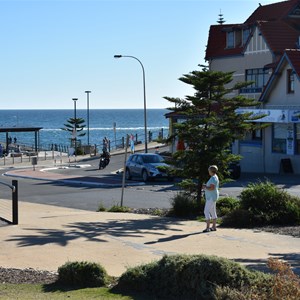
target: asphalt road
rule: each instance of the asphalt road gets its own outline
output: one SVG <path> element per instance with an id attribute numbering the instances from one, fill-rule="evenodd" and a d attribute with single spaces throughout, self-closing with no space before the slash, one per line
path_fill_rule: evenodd
<path id="1" fill-rule="evenodd" d="M 111 188 L 95 187 L 86 187 L 79 185 L 71 185 L 67 186 L 61 183 L 57 183 L 40 180 L 18 178 L 19 190 L 19 200 L 28 202 L 46 204 L 95 211 L 101 206 L 108 208 L 120 204 L 122 191 L 120 187 Z M 123 205 L 134 208 L 170 208 L 172 199 L 178 190 L 174 183 L 163 180 L 150 182 L 144 184 L 137 179 L 131 182 L 141 185 L 133 186 L 129 186 L 124 189 Z M 290 194 L 300 196 L 300 183 L 299 176 L 277 174 L 273 175 L 253 174 L 242 174 L 241 178 L 234 182 L 227 184 L 221 188 L 220 194 L 237 197 L 243 189 L 251 182 L 257 181 L 258 179 L 263 180 L 267 177 L 279 186 L 287 189 Z M 124 155 L 111 156 L 111 161 L 107 168 L 100 170 L 98 168 L 99 159 L 90 159 L 86 162 L 81 163 L 89 166 L 85 168 L 71 169 L 64 169 L 54 172 L 62 172 L 66 174 L 70 173 L 93 177 L 110 176 L 116 177 L 122 180 L 121 175 L 115 172 L 124 166 Z M 11 199 L 11 190 L 4 186 L 0 185 L 0 198 Z M 15 178 L 2 176 L 1 181 L 9 183 Z M 2 169 L 2 175 L 7 170 Z"/>
<path id="2" fill-rule="evenodd" d="M 45 204 L 96 211 L 100 205 L 109 208 L 114 205 L 120 204 L 122 191 L 120 187 L 111 188 L 95 187 L 86 187 L 74 184 L 67 186 L 61 183 L 21 178 L 17 178 L 19 189 L 19 201 L 24 201 L 28 202 Z M 137 186 L 129 186 L 124 189 L 123 200 L 123 205 L 134 208 L 170 208 L 170 199 L 173 197 L 177 190 L 173 182 L 163 181 L 150 182 L 145 184 L 138 180 L 132 182 L 138 184 Z M 89 164 L 90 166 L 85 168 L 56 170 L 55 172 L 62 172 L 66 174 L 71 173 L 76 175 L 76 171 L 80 175 L 93 177 L 94 176 L 100 177 L 110 175 L 118 177 L 121 183 L 122 178 L 120 174 L 116 174 L 116 171 L 123 167 L 124 163 L 124 155 L 112 156 L 110 164 L 103 170 L 98 169 L 99 159 L 92 159 L 81 164 Z M 11 190 L 4 186 L 0 185 L 1 198 L 11 199 Z M 12 179 L 17 179 L 12 177 L 2 176 L 1 181 L 11 184 Z M 8 169 L 2 169 L 2 175 Z"/>

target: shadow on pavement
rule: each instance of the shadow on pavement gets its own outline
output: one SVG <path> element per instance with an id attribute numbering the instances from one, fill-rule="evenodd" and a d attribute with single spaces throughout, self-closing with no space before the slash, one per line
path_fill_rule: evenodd
<path id="1" fill-rule="evenodd" d="M 35 229 L 27 228 L 28 233 L 33 230 L 34 234 L 15 236 L 5 241 L 10 242 L 17 242 L 19 247 L 38 246 L 36 245 L 56 244 L 62 246 L 67 246 L 72 241 L 81 238 L 83 238 L 89 241 L 104 242 L 108 242 L 105 237 L 108 235 L 119 238 L 124 237 L 138 237 L 143 238 L 145 234 L 164 235 L 161 231 L 166 230 L 171 230 L 177 232 L 183 230 L 173 229 L 170 227 L 181 223 L 177 220 L 172 218 L 154 218 L 152 219 L 143 219 L 137 220 L 133 219 L 125 220 L 114 220 L 103 222 L 76 222 L 65 226 L 65 230 L 47 229 Z M 187 237 L 184 234 L 182 238 Z"/>

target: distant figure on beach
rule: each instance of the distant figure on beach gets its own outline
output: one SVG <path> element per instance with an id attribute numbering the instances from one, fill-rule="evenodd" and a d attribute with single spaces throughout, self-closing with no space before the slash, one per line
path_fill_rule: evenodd
<path id="1" fill-rule="evenodd" d="M 134 154 L 135 150 L 134 136 L 132 133 L 130 136 L 130 145 L 131 153 Z"/>
<path id="2" fill-rule="evenodd" d="M 18 143 L 17 142 L 17 138 L 15 136 L 14 138 L 14 144 Z"/>
<path id="3" fill-rule="evenodd" d="M 3 148 L 1 143 L 0 145 L 0 157 L 4 156 L 3 155 Z"/>
<path id="4" fill-rule="evenodd" d="M 12 142 L 12 140 L 11 135 L 8 139 L 8 144 L 11 144 Z"/>

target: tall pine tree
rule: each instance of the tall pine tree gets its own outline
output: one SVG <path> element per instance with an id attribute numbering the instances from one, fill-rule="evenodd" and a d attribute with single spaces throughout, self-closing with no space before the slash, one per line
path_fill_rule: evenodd
<path id="1" fill-rule="evenodd" d="M 197 199 L 201 199 L 201 191 L 202 183 L 206 182 L 208 178 L 208 167 L 213 164 L 217 165 L 219 169 L 219 175 L 221 182 L 229 178 L 229 174 L 228 167 L 229 163 L 240 160 L 240 156 L 231 153 L 232 144 L 235 140 L 242 139 L 246 132 L 257 129 L 260 125 L 250 121 L 259 118 L 252 118 L 250 114 L 237 114 L 235 109 L 248 107 L 246 108 L 258 106 L 258 102 L 240 95 L 232 97 L 227 96 L 234 91 L 249 85 L 249 81 L 232 85 L 232 78 L 233 72 L 208 71 L 205 67 L 200 71 L 194 71 L 184 75 L 179 80 L 192 86 L 195 90 L 194 96 L 187 96 L 183 99 L 177 98 L 163 97 L 175 105 L 169 109 L 182 115 L 185 121 L 174 124 L 175 132 L 170 138 L 172 140 L 176 139 L 182 141 L 187 145 L 187 149 L 176 151 L 173 156 L 181 176 L 186 179 L 182 184 L 182 186 L 192 192 L 196 193 Z"/>
<path id="2" fill-rule="evenodd" d="M 77 141 L 78 137 L 81 137 L 85 135 L 86 133 L 81 131 L 87 126 L 83 123 L 85 123 L 85 120 L 82 118 L 70 118 L 66 121 L 68 122 L 64 124 L 65 128 L 61 128 L 62 130 L 67 131 L 71 134 L 71 139 L 70 137 L 71 145 L 75 150 L 77 147 Z M 75 128 L 76 130 L 76 135 L 75 132 Z"/>

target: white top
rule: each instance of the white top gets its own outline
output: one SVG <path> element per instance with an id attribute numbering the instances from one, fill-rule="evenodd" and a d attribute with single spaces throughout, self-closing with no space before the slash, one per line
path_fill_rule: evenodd
<path id="1" fill-rule="evenodd" d="M 216 174 L 212 176 L 211 176 L 207 183 L 206 182 L 206 187 L 210 187 L 212 183 L 215 187 L 213 190 L 209 190 L 205 189 L 205 197 L 207 201 L 217 201 L 219 197 L 219 180 L 217 175 Z"/>

